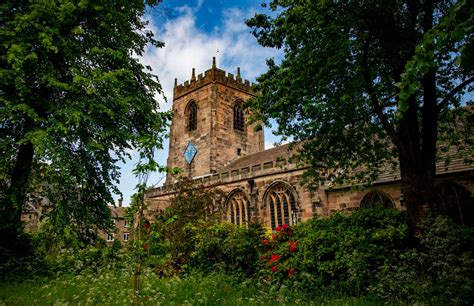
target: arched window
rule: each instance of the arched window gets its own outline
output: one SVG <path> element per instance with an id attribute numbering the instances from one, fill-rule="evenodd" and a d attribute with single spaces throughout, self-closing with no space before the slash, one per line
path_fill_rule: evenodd
<path id="1" fill-rule="evenodd" d="M 470 192 L 463 187 L 453 182 L 445 182 L 436 187 L 437 199 L 435 209 L 438 213 L 444 214 L 453 219 L 456 223 L 469 226 L 474 225 L 474 198 L 470 196 Z"/>
<path id="2" fill-rule="evenodd" d="M 393 201 L 390 196 L 383 192 L 378 190 L 374 190 L 366 194 L 362 200 L 361 199 L 360 206 L 362 208 L 394 208 L 395 206 Z"/>
<path id="3" fill-rule="evenodd" d="M 187 118 L 188 120 L 187 125 L 187 129 L 188 131 L 192 131 L 197 129 L 197 106 L 195 102 L 193 101 L 192 101 L 188 104 L 187 111 Z"/>
<path id="4" fill-rule="evenodd" d="M 234 104 L 233 115 L 233 126 L 235 130 L 244 131 L 244 115 L 241 102 L 236 102 L 235 106 Z"/>
<path id="5" fill-rule="evenodd" d="M 283 183 L 278 183 L 269 187 L 264 197 L 264 203 L 266 206 L 266 211 L 268 215 L 270 220 L 270 224 L 273 229 L 284 224 L 291 225 L 296 224 L 300 218 L 298 212 L 295 195 L 292 187 L 287 184 Z"/>
<path id="6" fill-rule="evenodd" d="M 250 220 L 250 204 L 248 199 L 243 191 L 238 189 L 231 192 L 227 200 L 227 211 L 228 221 L 234 224 L 239 225 L 243 225 L 247 224 Z"/>

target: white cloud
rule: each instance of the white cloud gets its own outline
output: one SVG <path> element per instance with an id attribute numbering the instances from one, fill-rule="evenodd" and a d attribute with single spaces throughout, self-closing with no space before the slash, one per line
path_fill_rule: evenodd
<path id="1" fill-rule="evenodd" d="M 195 7 L 184 6 L 174 10 L 179 15 L 175 18 L 167 20 L 162 24 L 150 23 L 150 28 L 155 34 L 156 38 L 165 42 L 165 47 L 160 49 L 149 49 L 142 58 L 143 63 L 152 67 L 155 74 L 159 76 L 165 95 L 169 102 L 165 104 L 160 102 L 161 109 L 165 110 L 171 107 L 174 78 L 178 78 L 178 83 L 181 84 L 190 79 L 192 68 L 196 68 L 196 75 L 210 68 L 212 63 L 212 57 L 216 55 L 218 67 L 231 73 L 236 73 L 237 67 L 241 67 L 241 76 L 253 82 L 257 76 L 266 70 L 265 60 L 269 57 L 279 57 L 277 50 L 261 47 L 250 33 L 250 29 L 243 22 L 254 14 L 253 10 L 243 11 L 237 8 L 230 8 L 223 12 L 222 26 L 214 28 L 212 32 L 208 33 L 202 30 L 196 22 L 195 12 L 201 7 L 202 1 Z"/>
<path id="2" fill-rule="evenodd" d="M 157 95 L 161 110 L 167 110 L 171 108 L 173 96 L 174 77 L 178 79 L 178 84 L 182 84 L 191 78 L 192 67 L 196 69 L 196 74 L 200 74 L 212 66 L 212 57 L 216 55 L 218 68 L 236 74 L 237 67 L 241 67 L 241 76 L 252 82 L 257 76 L 266 71 L 266 58 L 273 57 L 279 58 L 282 54 L 275 50 L 261 47 L 250 33 L 250 29 L 244 23 L 245 19 L 250 18 L 256 10 L 250 9 L 244 11 L 237 8 L 230 8 L 223 12 L 221 26 L 213 29 L 210 33 L 202 30 L 196 20 L 196 13 L 201 7 L 204 0 L 199 0 L 195 7 L 184 6 L 174 9 L 172 15 L 176 15 L 159 24 L 153 19 L 148 26 L 154 33 L 156 39 L 165 42 L 165 48 L 148 48 L 141 60 L 143 64 L 151 66 L 154 74 L 158 75 L 165 95 L 169 102 L 165 103 L 160 95 Z M 137 184 L 137 180 L 132 173 L 133 166 L 138 160 L 136 152 L 131 151 L 132 160 L 120 165 L 122 174 L 118 188 L 123 192 L 125 204 L 128 204 L 131 195 L 135 192 L 134 188 Z M 161 164 L 166 164 L 168 144 L 166 142 L 164 151 L 158 152 L 157 160 Z M 154 173 L 147 184 L 163 184 L 162 174 Z M 272 147 L 274 142 L 278 142 L 275 136 L 270 136 L 269 130 L 266 131 L 267 141 L 266 148 Z"/>

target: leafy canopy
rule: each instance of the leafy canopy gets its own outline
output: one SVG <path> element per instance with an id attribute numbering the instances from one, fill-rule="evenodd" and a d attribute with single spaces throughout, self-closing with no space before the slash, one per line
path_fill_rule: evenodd
<path id="1" fill-rule="evenodd" d="M 29 188 L 23 191 L 31 197 L 43 198 L 43 206 L 49 210 L 48 218 L 58 226 L 66 225 L 73 220 L 77 227 L 87 232 L 87 226 L 109 218 L 107 203 L 113 202 L 111 193 L 120 193 L 116 186 L 119 178 L 118 162 L 129 158 L 131 150 L 137 150 L 142 158 L 153 158 L 154 148 L 161 148 L 169 113 L 158 113 L 159 104 L 154 97 L 162 92 L 157 76 L 151 73 L 151 68 L 143 66 L 138 59 L 147 47 L 160 47 L 164 44 L 155 40 L 143 17 L 146 9 L 151 8 L 161 1 L 108 1 L 104 0 L 18 1 L 7 0 L 0 3 L 0 181 L 9 182 L 15 187 L 19 174 L 27 178 L 19 184 Z M 21 196 L 10 191 L 9 201 L 14 203 L 13 208 L 5 204 L 8 209 L 22 210 Z M 20 164 L 32 164 L 18 173 Z"/>
<path id="2" fill-rule="evenodd" d="M 280 64 L 268 59 L 268 71 L 259 77 L 257 89 L 261 94 L 248 104 L 257 115 L 255 119 L 268 124 L 270 118 L 275 118 L 277 125 L 276 133 L 284 138 L 304 141 L 299 157 L 300 161 L 312 166 L 307 175 L 317 181 L 328 181 L 339 184 L 347 183 L 372 182 L 384 165 L 393 164 L 408 151 L 417 158 L 412 164 L 432 159 L 422 156 L 435 155 L 431 142 L 436 143 L 439 130 L 437 126 L 438 119 L 449 133 L 439 136 L 457 145 L 471 136 L 472 124 L 456 125 L 455 121 L 466 112 L 465 108 L 448 115 L 448 110 L 460 106 L 460 98 L 473 80 L 473 9 L 472 1 L 316 1 L 274 0 L 269 3 L 271 15 L 257 14 L 247 22 L 261 45 L 284 49 L 284 57 Z M 428 95 L 429 88 L 433 88 L 434 95 Z M 326 169 L 339 169 L 337 174 Z M 453 133 L 463 128 L 465 133 Z M 365 171 L 352 171 L 361 167 Z"/>

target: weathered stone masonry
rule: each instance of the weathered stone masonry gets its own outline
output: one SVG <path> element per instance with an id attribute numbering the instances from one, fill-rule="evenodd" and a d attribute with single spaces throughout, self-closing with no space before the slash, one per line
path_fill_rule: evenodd
<path id="1" fill-rule="evenodd" d="M 313 191 L 301 185 L 301 178 L 306 168 L 297 166 L 288 162 L 290 152 L 287 145 L 264 151 L 264 138 L 263 131 L 254 131 L 254 126 L 246 126 L 240 131 L 235 125 L 235 105 L 255 96 L 248 81 L 242 80 L 239 68 L 235 76 L 217 68 L 214 61 L 212 67 L 196 77 L 193 69 L 191 80 L 179 86 L 175 80 L 173 107 L 173 119 L 171 127 L 168 167 L 181 167 L 192 177 L 208 186 L 214 186 L 226 193 L 227 221 L 242 225 L 251 220 L 258 220 L 273 228 L 284 223 L 291 224 L 312 218 L 314 216 L 325 216 L 339 210 L 352 210 L 362 207 L 384 206 L 403 209 L 403 197 L 400 193 L 400 177 L 390 169 L 381 173 L 378 180 L 368 189 L 353 191 L 347 186 L 325 186 Z M 474 213 L 472 209 L 472 195 L 474 191 L 474 166 L 465 165 L 461 159 L 454 156 L 448 167 L 441 163 L 437 164 L 437 184 L 448 202 L 460 194 L 465 198 L 461 204 L 469 210 L 462 213 Z M 148 215 L 150 217 L 166 207 L 173 193 L 174 178 L 169 175 L 164 186 L 157 188 L 147 193 L 146 200 L 149 204 Z M 188 106 L 193 102 L 197 107 L 196 126 L 195 130 L 189 130 L 189 119 Z M 197 151 L 190 165 L 182 155 L 190 141 Z M 249 114 L 244 114 L 244 121 Z"/>

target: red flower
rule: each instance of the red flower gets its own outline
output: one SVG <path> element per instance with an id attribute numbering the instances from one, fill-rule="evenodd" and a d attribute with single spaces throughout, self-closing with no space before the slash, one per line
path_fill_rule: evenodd
<path id="1" fill-rule="evenodd" d="M 268 263 L 269 264 L 270 264 L 277 261 L 281 258 L 281 256 L 276 254 L 273 254 L 270 259 Z"/>
<path id="2" fill-rule="evenodd" d="M 297 249 L 297 243 L 293 241 L 290 241 L 289 244 L 289 249 L 291 253 L 295 252 Z"/>
<path id="3" fill-rule="evenodd" d="M 266 258 L 265 254 L 264 256 L 263 254 L 261 257 L 261 260 L 265 260 Z"/>
<path id="4" fill-rule="evenodd" d="M 295 269 L 289 268 L 288 271 L 288 277 L 290 277 L 294 276 L 294 275 L 296 271 Z"/>
<path id="5" fill-rule="evenodd" d="M 287 224 L 283 224 L 282 227 L 283 231 L 284 230 L 288 229 L 288 225 Z"/>
<path id="6" fill-rule="evenodd" d="M 277 267 L 276 266 L 272 266 L 272 272 L 276 272 L 277 271 Z"/>
<path id="7" fill-rule="evenodd" d="M 281 231 L 281 229 L 278 225 L 275 229 L 276 233 L 277 232 Z"/>
<path id="8" fill-rule="evenodd" d="M 273 233 L 272 238 L 273 240 L 277 240 L 277 236 L 274 234 Z"/>
<path id="9" fill-rule="evenodd" d="M 263 239 L 262 242 L 262 244 L 267 245 L 269 242 L 269 240 L 267 239 Z"/>

